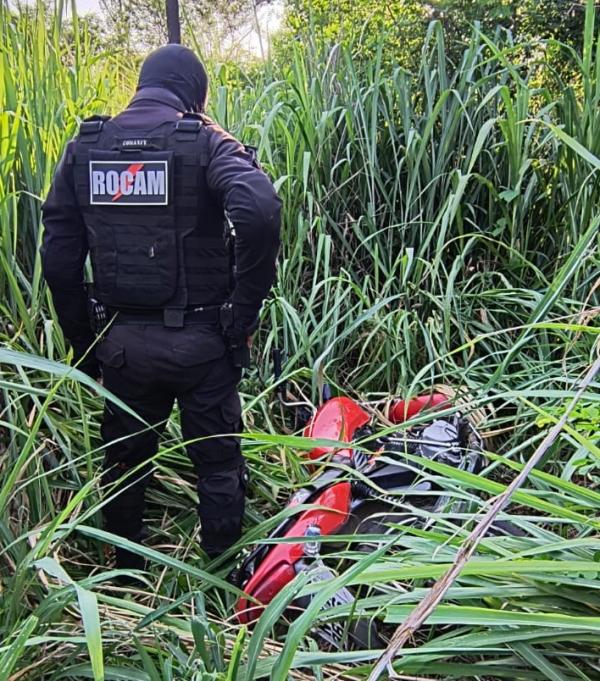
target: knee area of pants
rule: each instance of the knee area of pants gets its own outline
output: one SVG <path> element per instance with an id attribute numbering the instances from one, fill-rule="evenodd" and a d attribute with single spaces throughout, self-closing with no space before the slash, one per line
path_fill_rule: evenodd
<path id="1" fill-rule="evenodd" d="M 213 473 L 207 476 L 198 477 L 198 487 L 200 511 L 218 508 L 220 511 L 232 506 L 243 506 L 248 482 L 248 474 L 246 466 L 243 464 L 236 468 L 228 471 Z"/>
<path id="2" fill-rule="evenodd" d="M 248 484 L 249 478 L 248 471 L 245 464 L 241 464 L 235 468 L 225 471 L 216 471 L 208 475 L 198 475 L 198 486 L 201 488 L 207 488 L 211 489 L 218 488 L 224 491 L 236 491 L 241 487 L 246 488 Z"/>

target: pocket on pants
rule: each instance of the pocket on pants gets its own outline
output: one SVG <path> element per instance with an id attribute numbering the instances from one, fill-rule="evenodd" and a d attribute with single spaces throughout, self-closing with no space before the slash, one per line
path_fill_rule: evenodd
<path id="1" fill-rule="evenodd" d="M 242 412 L 240 399 L 239 395 L 236 391 L 229 396 L 221 403 L 220 408 L 222 418 L 225 424 L 230 428 L 229 432 L 235 433 L 240 432 L 242 428 L 241 417 Z"/>

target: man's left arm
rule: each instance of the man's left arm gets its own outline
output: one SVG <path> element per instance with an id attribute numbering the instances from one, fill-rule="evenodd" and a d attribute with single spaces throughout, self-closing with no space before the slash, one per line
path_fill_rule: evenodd
<path id="1" fill-rule="evenodd" d="M 281 202 L 270 180 L 254 160 L 253 154 L 238 141 L 218 126 L 210 125 L 210 161 L 207 174 L 209 188 L 222 204 L 235 228 L 235 286 L 230 298 L 233 308 L 236 329 L 249 335 L 254 331 L 261 306 L 275 280 L 276 272 L 276 260 L 280 241 Z"/>
<path id="2" fill-rule="evenodd" d="M 65 336 L 71 344 L 77 361 L 84 355 L 94 338 L 87 311 L 87 294 L 84 282 L 84 269 L 88 246 L 85 224 L 76 198 L 72 167 L 67 161 L 70 144 L 57 167 L 49 193 L 42 207 L 44 230 L 42 250 L 43 273 L 51 291 L 59 322 Z M 94 378 L 100 375 L 99 365 L 92 352 L 78 367 Z"/>

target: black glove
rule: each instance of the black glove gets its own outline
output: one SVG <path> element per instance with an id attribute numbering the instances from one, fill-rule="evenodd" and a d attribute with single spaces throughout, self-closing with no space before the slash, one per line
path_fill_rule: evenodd
<path id="1" fill-rule="evenodd" d="M 231 327 L 223 331 L 226 344 L 232 358 L 234 366 L 238 368 L 248 368 L 250 365 L 250 357 L 249 336 L 247 332 Z"/>

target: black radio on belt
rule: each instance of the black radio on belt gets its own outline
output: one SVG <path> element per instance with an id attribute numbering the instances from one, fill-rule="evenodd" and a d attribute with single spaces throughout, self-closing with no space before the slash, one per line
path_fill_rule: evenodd
<path id="1" fill-rule="evenodd" d="M 108 312 L 106 306 L 101 302 L 94 298 L 90 298 L 88 302 L 89 308 L 89 314 L 92 327 L 93 330 L 96 335 L 101 335 L 108 323 Z"/>

